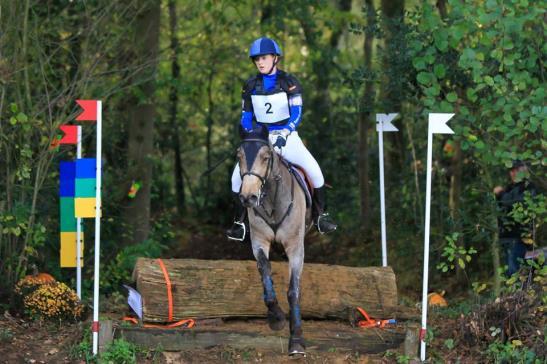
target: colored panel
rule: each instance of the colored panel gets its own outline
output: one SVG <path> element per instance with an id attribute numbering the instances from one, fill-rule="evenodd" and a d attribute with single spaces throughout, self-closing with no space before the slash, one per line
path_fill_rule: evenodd
<path id="1" fill-rule="evenodd" d="M 96 179 L 94 178 L 77 178 L 75 181 L 75 197 L 91 197 L 95 198 L 96 194 Z"/>
<path id="2" fill-rule="evenodd" d="M 61 197 L 70 197 L 74 196 L 75 190 L 75 176 L 76 164 L 71 161 L 61 161 L 60 164 L 60 193 L 59 193 Z"/>
<path id="3" fill-rule="evenodd" d="M 60 266 L 63 268 L 72 268 L 76 267 L 76 232 L 61 232 L 60 257 Z M 85 234 L 81 233 L 81 243 L 80 255 L 81 257 L 80 264 L 83 268 L 84 239 L 84 235 Z"/>
<path id="4" fill-rule="evenodd" d="M 91 198 L 75 198 L 75 213 L 76 217 L 85 218 L 95 218 L 95 197 Z"/>
<path id="5" fill-rule="evenodd" d="M 94 158 L 83 158 L 81 159 L 77 159 L 76 162 L 76 172 L 75 174 L 76 178 L 96 178 L 96 159 Z"/>
<path id="6" fill-rule="evenodd" d="M 76 226 L 77 220 L 75 216 L 75 206 L 73 197 L 60 197 L 60 212 L 61 232 L 76 232 Z"/>

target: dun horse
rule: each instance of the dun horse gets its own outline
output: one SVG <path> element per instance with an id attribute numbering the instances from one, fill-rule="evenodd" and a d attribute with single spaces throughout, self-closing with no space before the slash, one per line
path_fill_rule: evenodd
<path id="1" fill-rule="evenodd" d="M 281 243 L 289 260 L 289 286 L 287 297 L 290 309 L 289 318 L 290 326 L 289 355 L 305 354 L 300 307 L 300 281 L 304 259 L 304 236 L 311 224 L 311 209 L 306 207 L 306 198 L 303 190 L 299 187 L 295 177 L 282 162 L 269 141 L 267 127 L 260 127 L 248 132 L 240 130 L 242 141 L 238 151 L 239 164 L 242 180 L 242 184 L 239 197 L 243 205 L 247 208 L 253 252 L 261 276 L 264 292 L 264 301 L 268 311 L 267 315 L 269 326 L 272 330 L 282 330 L 285 325 L 285 314 L 279 306 L 273 284 L 269 253 L 271 244 L 275 241 Z"/>

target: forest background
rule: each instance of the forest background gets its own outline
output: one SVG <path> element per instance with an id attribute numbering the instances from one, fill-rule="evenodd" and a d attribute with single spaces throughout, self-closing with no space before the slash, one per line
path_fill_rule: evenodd
<path id="1" fill-rule="evenodd" d="M 432 1 L 366 0 L 236 1 L 232 0 L 2 1 L 0 7 L 0 277 L 0 301 L 4 306 L 15 282 L 36 267 L 74 285 L 74 269 L 59 269 L 59 161 L 75 158 L 74 147 L 50 148 L 62 124 L 73 123 L 78 111 L 75 99 L 101 99 L 103 103 L 103 223 L 101 259 L 101 290 L 108 295 L 129 281 L 136 256 L 252 259 L 250 245 L 227 241 L 222 232 L 231 222 L 230 179 L 238 140 L 242 83 L 256 71 L 246 52 L 253 39 L 266 35 L 277 40 L 285 53 L 280 68 L 297 75 L 304 88 L 304 119 L 298 131 L 326 175 L 330 211 L 341 227 L 331 236 L 308 235 L 306 261 L 359 266 L 381 265 L 378 153 L 375 113 L 399 112 L 394 122 L 400 132 L 385 134 L 386 198 L 389 263 L 397 274 L 399 290 L 414 303 L 420 295 L 423 251 L 427 114 L 434 111 L 457 114 L 449 123 L 455 134 L 434 137 L 430 288 L 447 290 L 452 297 L 472 291 L 498 292 L 502 262 L 497 239 L 497 211 L 492 188 L 509 182 L 507 168 L 515 158 L 528 162 L 533 182 L 544 191 L 546 158 L 545 55 L 545 6 L 526 0 L 499 1 L 443 0 Z M 545 197 L 541 194 L 514 214 L 523 221 L 534 218 L 537 226 L 536 245 L 544 245 Z M 93 224 L 86 220 L 84 299 L 91 293 Z M 94 156 L 94 124 L 84 124 L 83 156 Z M 142 186 L 133 200 L 127 193 L 134 182 Z"/>

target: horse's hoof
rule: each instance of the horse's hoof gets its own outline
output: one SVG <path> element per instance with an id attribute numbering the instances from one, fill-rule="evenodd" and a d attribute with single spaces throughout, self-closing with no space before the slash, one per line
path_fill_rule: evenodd
<path id="1" fill-rule="evenodd" d="M 284 312 L 278 307 L 276 309 L 272 310 L 268 310 L 267 318 L 270 329 L 276 331 L 282 330 L 285 326 L 286 321 Z"/>
<path id="2" fill-rule="evenodd" d="M 306 355 L 304 341 L 301 337 L 297 338 L 292 338 L 292 336 L 289 340 L 289 348 L 288 352 L 289 356 L 293 357 L 297 357 L 301 356 L 305 357 Z"/>

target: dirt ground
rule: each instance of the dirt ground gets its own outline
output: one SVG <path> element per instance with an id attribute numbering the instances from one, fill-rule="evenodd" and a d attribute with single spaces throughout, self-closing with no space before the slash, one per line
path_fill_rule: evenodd
<path id="1" fill-rule="evenodd" d="M 82 340 L 85 327 L 89 327 L 89 322 L 58 325 L 53 323 L 44 324 L 38 321 L 28 321 L 14 317 L 6 312 L 0 318 L 0 363 L 86 363 L 86 359 L 76 359 L 73 355 L 74 349 Z M 395 361 L 385 358 L 381 355 L 361 355 L 355 352 L 309 352 L 306 357 L 290 358 L 281 352 L 267 351 L 261 351 L 253 349 L 236 349 L 229 347 L 214 347 L 207 349 L 196 349 L 176 352 L 162 351 L 139 351 L 137 358 L 137 363 L 156 363 L 160 364 L 191 363 L 322 363 L 388 363 Z"/>

